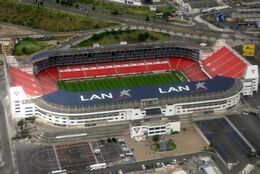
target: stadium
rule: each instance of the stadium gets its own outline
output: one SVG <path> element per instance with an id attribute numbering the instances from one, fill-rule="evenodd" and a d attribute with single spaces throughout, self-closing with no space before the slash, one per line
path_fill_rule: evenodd
<path id="1" fill-rule="evenodd" d="M 79 128 L 115 123 L 122 121 L 141 120 L 155 116 L 168 117 L 194 113 L 220 113 L 233 108 L 239 104 L 241 95 L 251 95 L 258 90 L 258 67 L 251 64 L 230 47 L 223 41 L 218 41 L 212 49 L 206 51 L 198 47 L 179 46 L 169 42 L 131 45 L 116 45 L 103 47 L 78 49 L 73 48 L 65 50 L 54 50 L 43 52 L 32 57 L 29 64 L 21 65 L 12 57 L 6 57 L 6 77 L 8 81 L 12 113 L 15 120 L 35 116 L 47 124 L 63 127 L 75 127 Z"/>

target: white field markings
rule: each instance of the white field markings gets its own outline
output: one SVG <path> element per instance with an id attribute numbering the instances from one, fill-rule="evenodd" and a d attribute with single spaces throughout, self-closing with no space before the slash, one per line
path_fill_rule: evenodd
<path id="1" fill-rule="evenodd" d="M 53 148 L 54 152 L 57 162 L 59 170 L 61 170 L 61 166 L 59 160 L 59 158 L 57 154 L 56 148 L 53 144 Z"/>
<path id="2" fill-rule="evenodd" d="M 32 155 L 31 159 L 31 163 L 35 168 L 40 169 L 48 169 L 52 168 L 53 169 L 54 162 L 58 163 L 57 162 L 57 160 L 55 155 L 53 149 L 49 149 L 49 148 L 45 150 L 43 150 Z M 56 168 L 57 170 L 57 165 Z"/>
<path id="3" fill-rule="evenodd" d="M 59 150 L 64 149 L 62 150 L 67 149 L 67 152 L 71 154 L 77 153 L 81 153 L 80 157 L 84 157 L 84 159 L 73 159 L 73 161 L 72 161 L 68 159 L 68 155 L 64 154 L 65 155 L 59 154 L 59 159 L 61 162 L 64 158 L 65 160 L 63 161 L 67 164 L 62 164 L 63 169 L 64 168 L 67 168 L 77 166 L 85 166 L 90 163 L 88 156 L 89 157 L 94 157 L 95 159 L 95 155 L 91 154 L 94 152 L 89 150 L 91 150 L 90 148 L 88 151 L 85 145 L 87 144 L 74 144 L 76 145 L 64 146 L 55 147 L 56 151 Z M 69 162 L 65 161 L 68 160 L 69 160 Z M 74 162 L 73 163 L 73 164 L 70 163 Z M 91 146 L 90 147 L 91 149 Z M 94 161 L 93 162 L 94 164 Z"/>
<path id="4" fill-rule="evenodd" d="M 93 150 L 92 143 L 90 143 L 88 142 L 91 149 L 92 153 L 95 152 Z M 95 154 L 94 156 L 96 165 L 98 162 L 98 160 Z"/>

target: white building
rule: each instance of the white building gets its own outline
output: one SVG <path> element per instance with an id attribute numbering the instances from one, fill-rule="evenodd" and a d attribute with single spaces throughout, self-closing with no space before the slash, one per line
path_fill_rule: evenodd
<path id="1" fill-rule="evenodd" d="M 130 129 L 130 137 L 135 141 L 140 141 L 144 140 L 147 136 L 164 135 L 169 134 L 176 133 L 181 131 L 180 121 L 178 120 L 170 122 L 161 121 L 157 122 L 144 123 L 144 125 L 136 126 L 131 126 Z"/>
<path id="2" fill-rule="evenodd" d="M 215 77 L 214 79 L 197 82 L 188 82 L 183 84 L 171 84 L 162 86 L 133 88 L 128 90 L 100 91 L 96 94 L 92 92 L 88 93 L 69 93 L 65 91 L 58 91 L 39 98 L 27 98 L 22 87 L 10 87 L 10 93 L 12 113 L 15 120 L 32 116 L 36 116 L 41 120 L 48 124 L 64 127 L 85 127 L 105 124 L 111 122 L 135 120 L 141 120 L 155 114 L 163 117 L 167 117 L 175 115 L 191 114 L 196 112 L 203 113 L 221 113 L 234 107 L 239 103 L 241 93 L 243 88 L 241 80 L 222 77 Z M 121 93 L 124 93 L 123 99 L 121 100 Z M 226 84 L 220 86 L 220 81 Z M 87 95 L 92 97 L 87 99 Z"/>
<path id="3" fill-rule="evenodd" d="M 109 0 L 114 2 L 121 3 L 130 5 L 141 6 L 142 5 L 141 0 Z"/>

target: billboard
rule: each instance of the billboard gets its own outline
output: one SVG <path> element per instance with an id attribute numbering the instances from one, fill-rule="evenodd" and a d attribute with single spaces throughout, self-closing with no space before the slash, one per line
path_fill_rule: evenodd
<path id="1" fill-rule="evenodd" d="M 245 57 L 251 57 L 255 56 L 255 44 L 243 44 L 242 55 Z"/>

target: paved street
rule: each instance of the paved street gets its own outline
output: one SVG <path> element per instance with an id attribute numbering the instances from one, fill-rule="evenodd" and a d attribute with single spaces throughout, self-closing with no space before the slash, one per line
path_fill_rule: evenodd
<path id="1" fill-rule="evenodd" d="M 13 160 L 10 140 L 9 135 L 7 128 L 6 121 L 6 117 L 4 111 L 3 105 L 1 101 L 0 102 L 0 127 L 1 143 L 3 154 L 3 160 L 5 163 L 5 165 L 1 168 L 0 169 L 0 173 L 7 174 L 13 174 L 14 172 L 13 164 Z"/>

